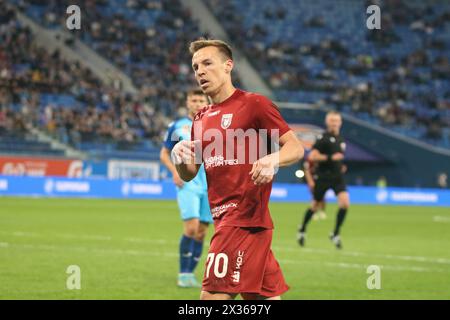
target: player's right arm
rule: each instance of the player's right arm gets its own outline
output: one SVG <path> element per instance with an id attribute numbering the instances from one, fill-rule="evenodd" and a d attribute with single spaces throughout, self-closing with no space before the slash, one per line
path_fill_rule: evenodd
<path id="1" fill-rule="evenodd" d="M 194 154 L 195 145 L 201 141 L 190 141 L 184 140 L 177 143 L 172 150 L 172 160 L 178 173 L 182 180 L 187 182 L 192 180 L 197 174 L 199 170 L 201 165 L 201 161 L 196 160 L 195 153 Z"/>
<path id="2" fill-rule="evenodd" d="M 323 162 L 328 160 L 328 156 L 323 152 L 324 148 L 324 145 L 323 136 L 319 136 L 319 137 L 314 144 L 311 151 L 308 156 L 308 159 L 313 162 Z"/>
<path id="3" fill-rule="evenodd" d="M 323 162 L 328 160 L 328 156 L 325 154 L 320 153 L 319 150 L 315 149 L 313 149 L 310 153 L 309 158 L 311 161 L 316 162 Z"/>
<path id="4" fill-rule="evenodd" d="M 183 181 L 180 177 L 172 160 L 171 159 L 171 152 L 177 143 L 180 139 L 176 131 L 176 123 L 175 121 L 169 124 L 168 129 L 165 135 L 163 145 L 160 152 L 160 159 L 161 163 L 165 165 L 172 174 L 173 178 L 173 182 L 174 182 L 176 186 L 181 187 L 184 185 Z"/>
<path id="5" fill-rule="evenodd" d="M 161 163 L 165 165 L 172 174 L 173 178 L 173 182 L 179 187 L 182 187 L 184 183 L 182 179 L 180 177 L 178 173 L 174 164 L 172 163 L 170 154 L 170 150 L 164 146 L 161 148 L 160 155 L 160 159 Z"/>
<path id="6" fill-rule="evenodd" d="M 310 159 L 315 162 L 322 162 L 330 160 L 331 161 L 341 161 L 344 159 L 344 155 L 342 153 L 338 152 L 333 154 L 334 155 L 329 156 L 325 154 L 320 153 L 317 149 L 313 149 L 310 154 Z"/>
<path id="7" fill-rule="evenodd" d="M 314 188 L 315 184 L 314 180 L 311 173 L 311 166 L 307 159 L 306 161 L 305 159 L 304 167 L 305 179 L 307 183 L 307 184 L 311 190 Z"/>
<path id="8" fill-rule="evenodd" d="M 328 155 L 323 152 L 324 148 L 324 143 L 325 143 L 322 137 L 318 140 L 317 140 L 313 147 L 311 153 L 310 151 L 309 159 L 314 162 L 336 161 L 341 161 L 345 158 L 343 154 L 339 152 L 332 155 Z"/>

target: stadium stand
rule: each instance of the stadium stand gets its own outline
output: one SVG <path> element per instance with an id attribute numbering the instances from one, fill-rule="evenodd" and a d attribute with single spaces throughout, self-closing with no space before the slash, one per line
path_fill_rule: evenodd
<path id="1" fill-rule="evenodd" d="M 33 82 L 36 86 L 45 85 L 44 83 L 38 83 L 36 74 L 32 74 L 31 69 L 26 70 L 26 62 L 22 59 L 25 54 L 25 47 L 21 46 L 30 40 L 30 35 L 27 30 L 18 28 L 15 24 L 14 16 L 14 12 L 0 4 L 0 115 L 0 153 L 9 154 L 43 155 L 60 156 L 64 155 L 63 151 L 51 147 L 49 143 L 40 142 L 29 130 L 38 117 L 37 110 L 37 96 L 32 92 L 25 88 Z"/>
<path id="2" fill-rule="evenodd" d="M 96 83 L 95 90 L 90 92 L 91 99 L 87 102 L 85 96 L 72 99 L 66 95 L 50 96 L 48 101 L 62 101 L 67 110 L 56 110 L 57 118 L 70 126 L 69 133 L 63 128 L 59 139 L 95 156 L 126 158 L 146 158 L 162 140 L 162 135 L 170 118 L 177 116 L 178 108 L 184 104 L 184 93 L 195 84 L 189 63 L 190 59 L 187 45 L 191 40 L 201 36 L 197 25 L 190 17 L 189 12 L 185 10 L 178 0 L 164 1 L 94 1 L 84 0 L 77 2 L 83 13 L 82 29 L 74 31 L 74 35 L 126 73 L 140 91 L 136 97 L 122 95 L 116 90 L 110 90 L 100 83 Z M 10 1 L 17 7 L 43 26 L 53 29 L 66 27 L 66 9 L 74 1 L 35 1 Z M 97 130 L 85 127 L 91 123 L 97 123 L 98 119 L 104 124 Z M 117 109 L 114 117 L 112 112 L 98 112 L 112 107 L 113 103 Z M 81 110 L 71 111 L 81 101 Z M 119 152 L 132 148 L 135 152 Z M 111 139 L 119 143 L 104 143 Z M 131 126 L 133 130 L 123 129 Z"/>
<path id="3" fill-rule="evenodd" d="M 432 6 L 426 5 L 419 1 L 408 2 L 387 0 L 380 3 L 383 11 L 382 30 L 373 32 L 364 27 L 366 22 L 365 7 L 368 3 L 353 0 L 333 2 L 323 0 L 298 2 L 292 0 L 277 4 L 267 1 L 208 0 L 206 2 L 222 23 L 235 45 L 243 49 L 276 93 L 278 100 L 312 103 L 321 102 L 357 116 L 366 121 L 387 127 L 399 133 L 443 147 L 450 148 L 450 105 L 449 24 L 450 7 L 442 0 Z M 200 34 L 196 25 L 178 1 L 115 1 L 77 1 L 84 13 L 83 29 L 76 33 L 81 39 L 125 71 L 145 94 L 145 100 L 167 115 L 173 115 L 175 107 L 183 103 L 179 93 L 192 85 L 188 54 L 184 45 Z M 58 28 L 65 23 L 65 10 L 71 1 L 29 1 L 13 1 L 30 16 L 49 28 Z"/>
<path id="4" fill-rule="evenodd" d="M 320 106 L 333 107 L 368 123 L 383 127 L 432 145 L 450 148 L 450 138 L 449 19 L 449 4 L 443 1 L 437 0 L 428 6 L 419 1 L 374 1 L 382 7 L 382 30 L 369 31 L 366 27 L 366 7 L 370 2 L 350 0 L 334 1 L 298 1 L 290 0 L 275 4 L 269 1 L 203 0 L 225 28 L 235 47 L 239 47 L 274 91 L 278 101 L 304 102 Z M 12 10 L 1 10 L 0 78 L 2 94 L 1 99 L 0 130 L 13 134 L 12 125 L 22 128 L 30 140 L 29 127 L 38 128 L 60 141 L 88 154 L 90 158 L 156 159 L 165 127 L 176 115 L 184 99 L 183 92 L 194 84 L 186 44 L 201 35 L 197 24 L 179 0 L 157 1 L 120 0 L 102 1 L 83 0 L 75 2 L 82 10 L 82 30 L 67 31 L 65 25 L 69 0 L 9 0 L 10 4 L 49 30 L 62 30 L 80 40 L 128 75 L 138 90 L 137 94 L 125 93 L 116 83 L 104 83 L 82 64 L 67 60 L 59 51 L 51 52 L 35 43 L 32 32 L 17 21 Z M 364 144 L 364 152 L 375 152 Z M 400 160 L 392 157 L 392 164 Z M 406 181 L 404 176 L 397 181 Z"/>
<path id="5" fill-rule="evenodd" d="M 87 44 L 127 73 L 133 80 L 135 85 L 141 89 L 145 100 L 163 112 L 172 116 L 174 111 L 182 103 L 184 91 L 192 86 L 193 81 L 187 48 L 187 44 L 194 38 L 200 36 L 197 25 L 190 19 L 189 12 L 184 11 L 178 0 L 164 1 L 131 1 L 115 0 L 113 1 L 76 1 L 83 13 L 82 29 L 74 33 Z M 19 6 L 29 15 L 45 26 L 52 28 L 65 27 L 66 8 L 73 3 L 69 1 L 49 1 L 18 1 Z"/>
<path id="6" fill-rule="evenodd" d="M 169 120 L 149 103 L 142 100 L 139 95 L 132 96 L 103 83 L 93 75 L 91 71 L 77 62 L 70 62 L 63 59 L 58 51 L 50 52 L 34 43 L 30 29 L 22 26 L 15 18 L 14 11 L 4 10 L 1 18 L 2 26 L 0 33 L 1 73 L 0 79 L 2 94 L 0 100 L 2 120 L 2 127 L 11 129 L 10 121 L 17 126 L 21 125 L 25 131 L 31 127 L 37 127 L 63 142 L 97 156 L 124 158 L 123 157 L 145 158 L 146 153 L 156 151 L 155 146 L 162 140 L 162 133 Z"/>
<path id="7" fill-rule="evenodd" d="M 24 119 L 20 114 L 2 108 L 0 111 L 0 153 L 7 154 L 45 155 L 54 156 L 64 156 L 64 151 L 52 148 L 49 143 L 41 142 L 26 129 Z"/>
<path id="8" fill-rule="evenodd" d="M 302 1 L 288 0 L 283 2 L 239 0 L 205 0 L 227 31 L 233 42 L 245 52 L 276 93 L 279 100 L 312 103 L 318 102 L 355 115 L 364 120 L 440 147 L 450 148 L 450 66 L 449 62 L 450 44 L 450 6 L 447 0 L 434 2 L 390 0 L 380 1 L 360 1 L 356 0 L 336 1 L 319 0 L 315 1 Z M 366 9 L 369 4 L 380 4 L 382 15 L 382 30 L 370 30 L 366 28 Z"/>

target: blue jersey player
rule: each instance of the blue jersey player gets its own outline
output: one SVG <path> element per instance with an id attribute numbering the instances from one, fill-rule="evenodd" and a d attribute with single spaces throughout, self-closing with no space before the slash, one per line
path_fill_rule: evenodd
<path id="1" fill-rule="evenodd" d="M 183 234 L 181 238 L 179 247 L 180 259 L 180 272 L 178 276 L 178 286 L 183 287 L 202 287 L 196 279 L 194 275 L 194 270 L 197 265 L 202 253 L 203 243 L 206 233 L 208 225 L 213 222 L 211 214 L 208 200 L 206 176 L 204 168 L 200 168 L 196 177 L 189 182 L 184 182 L 179 176 L 176 169 L 171 160 L 170 154 L 172 149 L 178 141 L 185 140 L 191 140 L 191 131 L 192 121 L 195 115 L 200 109 L 208 104 L 207 96 L 200 90 L 193 90 L 188 92 L 186 100 L 189 115 L 173 122 L 169 125 L 164 144 L 161 150 L 160 157 L 161 162 L 169 169 L 173 176 L 173 180 L 177 188 L 177 199 L 183 223 Z"/>

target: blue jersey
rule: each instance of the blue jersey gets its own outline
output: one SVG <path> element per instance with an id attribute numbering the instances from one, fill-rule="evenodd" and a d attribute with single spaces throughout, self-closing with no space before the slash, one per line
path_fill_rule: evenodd
<path id="1" fill-rule="evenodd" d="M 191 140 L 191 134 L 192 120 L 187 117 L 183 117 L 169 124 L 168 130 L 165 137 L 164 142 L 164 146 L 171 151 L 177 142 L 184 140 Z M 189 182 L 188 182 L 183 185 L 182 189 L 188 189 L 193 191 L 202 192 L 206 192 L 207 190 L 206 174 L 204 168 L 202 164 L 195 178 Z"/>

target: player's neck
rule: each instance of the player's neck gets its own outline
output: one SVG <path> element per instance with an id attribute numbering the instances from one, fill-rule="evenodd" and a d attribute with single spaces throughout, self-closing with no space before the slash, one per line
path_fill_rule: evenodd
<path id="1" fill-rule="evenodd" d="M 231 83 L 226 85 L 222 86 L 218 92 L 212 95 L 210 95 L 211 101 L 212 99 L 213 104 L 219 104 L 226 100 L 233 95 L 236 89 Z"/>

